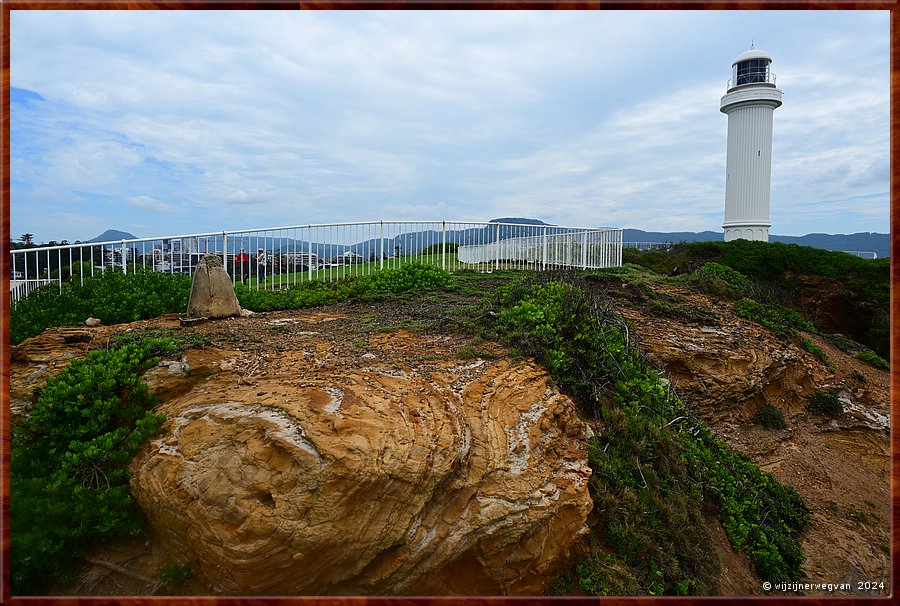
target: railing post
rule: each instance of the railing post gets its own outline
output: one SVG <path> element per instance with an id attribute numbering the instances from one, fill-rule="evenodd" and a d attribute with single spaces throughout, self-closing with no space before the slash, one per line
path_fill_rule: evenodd
<path id="1" fill-rule="evenodd" d="M 622 250 L 623 246 L 622 243 L 623 235 L 623 231 L 619 230 L 616 234 L 616 266 L 621 268 L 622 264 Z"/>
<path id="2" fill-rule="evenodd" d="M 442 269 L 446 272 L 446 220 L 442 220 Z"/>
<path id="3" fill-rule="evenodd" d="M 307 261 L 308 277 L 308 281 L 311 282 L 312 280 L 312 245 L 311 224 L 308 224 L 307 252 L 308 254 Z"/>
<path id="4" fill-rule="evenodd" d="M 380 219 L 380 226 L 379 249 L 379 269 L 383 271 L 384 265 L 384 221 Z"/>
<path id="5" fill-rule="evenodd" d="M 587 269 L 587 249 L 588 243 L 587 233 L 586 229 L 582 234 L 582 255 L 581 253 L 582 261 L 582 269 Z"/>
<path id="6" fill-rule="evenodd" d="M 228 248 L 227 243 L 227 231 L 223 229 L 222 234 L 223 249 L 222 252 L 222 262 L 227 272 L 228 269 L 227 264 L 227 252 Z M 233 262 L 230 274 L 232 278 L 232 283 L 233 287 L 236 283 L 235 268 L 235 261 L 233 256 Z M 209 251 L 209 241 L 207 238 L 206 243 L 206 253 L 210 252 Z"/>
<path id="7" fill-rule="evenodd" d="M 542 270 L 546 270 L 547 260 L 547 249 L 548 245 L 547 234 L 547 225 L 543 226 L 542 247 Z"/>
<path id="8" fill-rule="evenodd" d="M 495 255 L 495 270 L 499 270 L 500 244 L 500 225 L 501 224 L 497 223 L 495 233 L 495 246 L 494 246 L 496 254 Z"/>
<path id="9" fill-rule="evenodd" d="M 124 238 L 121 242 L 121 252 L 122 260 L 123 274 L 127 274 L 127 269 L 126 248 L 125 241 Z M 48 265 L 49 268 L 49 262 Z"/>

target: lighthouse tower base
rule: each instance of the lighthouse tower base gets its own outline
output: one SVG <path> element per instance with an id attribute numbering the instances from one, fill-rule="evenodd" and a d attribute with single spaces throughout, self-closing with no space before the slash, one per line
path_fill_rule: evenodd
<path id="1" fill-rule="evenodd" d="M 753 225 L 741 224 L 743 225 L 724 226 L 724 241 L 729 241 L 739 239 L 768 242 L 769 240 L 769 225 Z"/>

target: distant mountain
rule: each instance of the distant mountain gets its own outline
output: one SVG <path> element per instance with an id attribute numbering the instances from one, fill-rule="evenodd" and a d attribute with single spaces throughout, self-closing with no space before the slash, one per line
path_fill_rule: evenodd
<path id="1" fill-rule="evenodd" d="M 885 258 L 890 256 L 890 234 L 865 232 L 853 234 L 831 234 L 815 233 L 802 236 L 790 236 L 770 235 L 769 242 L 779 242 L 813 247 L 827 250 L 875 252 L 879 258 Z M 623 234 L 623 242 L 669 242 L 673 243 L 703 241 L 721 241 L 724 233 L 711 231 L 697 232 L 650 232 L 634 229 L 624 229 Z"/>
<path id="2" fill-rule="evenodd" d="M 137 239 L 137 236 L 130 234 L 130 233 L 112 229 L 109 229 L 98 236 L 85 242 L 107 242 L 123 240 L 130 240 Z"/>
<path id="3" fill-rule="evenodd" d="M 489 221 L 489 223 L 504 223 L 511 224 L 534 225 L 550 225 L 542 221 L 534 219 L 522 218 L 497 218 Z"/>
<path id="4" fill-rule="evenodd" d="M 431 244 L 440 243 L 445 236 L 448 243 L 466 244 L 473 243 L 488 243 L 496 240 L 531 235 L 535 232 L 526 226 L 553 226 L 540 220 L 525 218 L 497 218 L 488 222 L 507 224 L 502 226 L 486 226 L 457 230 L 447 230 L 446 234 L 433 230 L 406 233 L 383 241 L 373 239 L 353 244 L 329 245 L 285 238 L 265 238 L 266 247 L 271 250 L 310 250 L 325 258 L 351 251 L 366 257 L 379 253 L 390 255 L 399 249 L 404 254 L 416 254 Z M 770 235 L 770 241 L 796 244 L 829 250 L 875 252 L 879 258 L 890 257 L 890 234 L 865 232 L 852 234 L 831 234 L 815 233 L 802 236 L 788 236 Z M 623 242 L 670 242 L 721 241 L 724 237 L 722 231 L 684 232 L 652 232 L 628 228 L 623 230 Z M 260 243 L 251 236 L 230 236 L 228 242 L 229 253 L 242 250 L 255 250 Z M 111 229 L 86 242 L 117 242 L 123 239 L 129 240 L 138 238 L 127 232 Z M 211 237 L 208 243 L 215 248 L 222 249 L 221 237 Z"/>

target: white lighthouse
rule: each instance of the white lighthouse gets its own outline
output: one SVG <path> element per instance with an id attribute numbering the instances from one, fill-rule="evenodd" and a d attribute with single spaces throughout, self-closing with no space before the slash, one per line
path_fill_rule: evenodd
<path id="1" fill-rule="evenodd" d="M 776 88 L 775 76 L 770 70 L 772 57 L 751 45 L 751 49 L 737 57 L 732 66 L 732 76 L 726 93 L 721 99 L 720 110 L 728 116 L 724 237 L 725 241 L 737 239 L 768 241 L 771 224 L 769 219 L 773 120 L 774 110 L 782 105 L 782 91 Z"/>

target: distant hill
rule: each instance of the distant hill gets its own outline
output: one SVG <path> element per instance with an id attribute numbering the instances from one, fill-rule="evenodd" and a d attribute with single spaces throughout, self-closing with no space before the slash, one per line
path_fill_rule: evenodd
<path id="1" fill-rule="evenodd" d="M 788 236 L 770 235 L 770 242 L 779 242 L 813 247 L 827 250 L 875 252 L 879 258 L 885 258 L 890 256 L 890 234 L 864 232 L 853 234 L 831 234 L 815 233 L 802 236 Z M 697 232 L 650 232 L 634 229 L 624 229 L 623 236 L 623 242 L 670 242 L 721 241 L 724 233 L 711 231 Z"/>
<path id="2" fill-rule="evenodd" d="M 831 234 L 815 233 L 802 236 L 788 236 L 770 235 L 770 241 L 795 244 L 830 250 L 875 252 L 880 259 L 890 257 L 890 234 L 865 232 L 852 234 Z M 721 241 L 724 237 L 722 231 L 684 232 L 653 232 L 629 228 L 623 230 L 623 242 L 670 242 Z M 447 241 L 460 243 L 471 242 L 490 242 L 499 237 L 503 239 L 532 234 L 527 229 L 510 226 L 495 231 L 486 227 L 447 232 Z M 442 241 L 440 233 L 435 231 L 404 234 L 385 241 L 384 249 L 392 253 L 399 244 L 404 254 L 416 253 L 428 244 Z M 352 245 L 337 245 L 328 249 L 342 253 L 351 250 L 368 257 L 374 250 L 383 250 L 376 244 L 377 239 Z M 109 229 L 88 242 L 111 242 L 138 238 L 127 232 Z M 493 219 L 489 222 L 528 226 L 552 225 L 536 219 L 507 217 Z M 276 238 L 271 241 L 270 247 L 306 250 L 307 242 Z M 229 240 L 229 250 L 240 250 L 240 246 L 251 247 L 250 242 L 238 237 Z M 323 244 L 313 244 L 314 251 L 321 255 L 325 254 Z M 211 241 L 221 245 L 214 237 Z M 475 236 L 476 232 L 486 234 Z"/>
<path id="3" fill-rule="evenodd" d="M 108 242 L 122 240 L 132 240 L 138 237 L 129 233 L 113 229 L 109 229 L 98 236 L 86 242 Z"/>
<path id="4" fill-rule="evenodd" d="M 522 218 L 497 218 L 489 221 L 491 223 L 504 223 L 511 224 L 534 225 L 550 225 L 542 221 L 534 219 Z"/>

